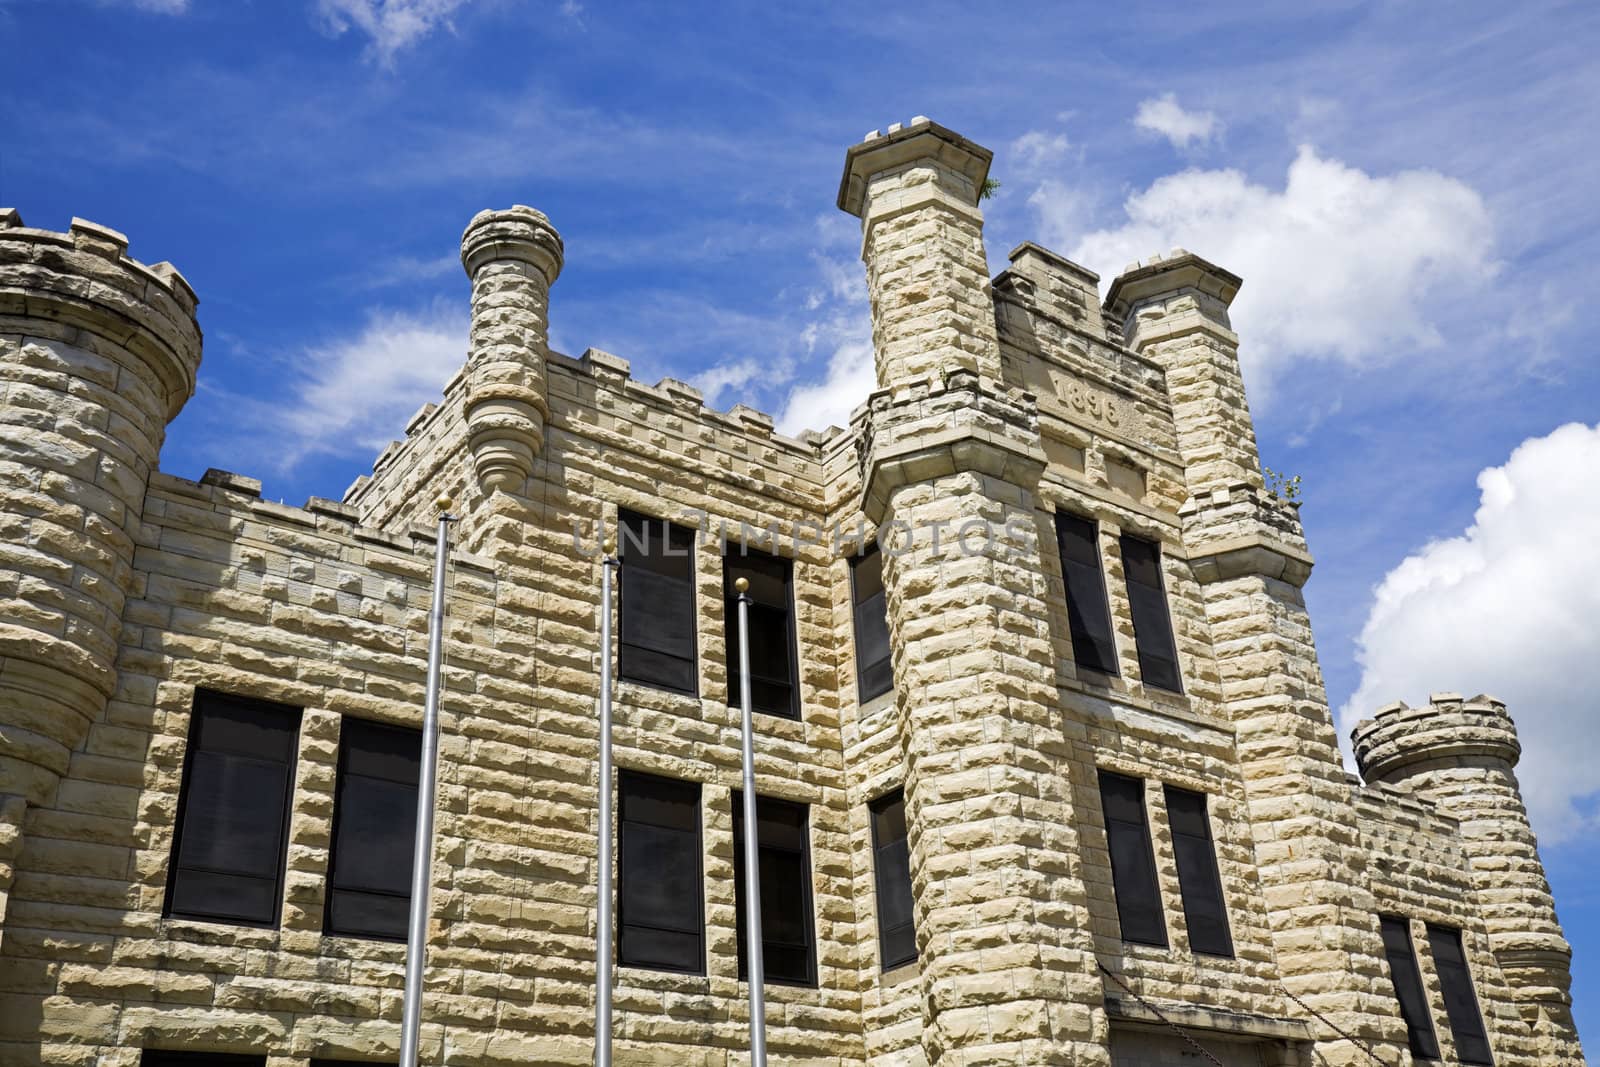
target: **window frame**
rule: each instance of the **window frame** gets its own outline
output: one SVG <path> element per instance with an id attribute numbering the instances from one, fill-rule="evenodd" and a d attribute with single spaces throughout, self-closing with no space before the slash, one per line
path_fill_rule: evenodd
<path id="1" fill-rule="evenodd" d="M 1477 1067 L 1491 1067 L 1494 1063 L 1492 1045 L 1477 993 L 1462 929 L 1428 922 L 1426 928 L 1430 948 L 1456 1056 L 1461 1064 Z M 1474 1053 L 1472 1059 L 1463 1049 L 1463 1032 L 1460 1024 L 1468 1021 L 1476 1023 L 1477 1033 L 1464 1035 L 1470 1039 L 1481 1040 L 1484 1052 L 1481 1059 Z M 1453 1001 L 1470 1001 L 1474 1017 L 1469 1021 L 1452 1007 Z M 1439 949 L 1441 941 L 1452 946 L 1459 959 L 1441 961 Z M 1447 970 L 1451 975 L 1459 974 L 1462 985 L 1452 998 Z"/>
<path id="2" fill-rule="evenodd" d="M 805 876 L 801 881 L 801 904 L 804 920 L 809 978 L 804 980 L 773 976 L 769 966 L 764 976 L 765 984 L 790 986 L 798 988 L 818 988 L 820 979 L 819 950 L 813 883 L 815 872 L 812 864 L 810 810 L 812 805 L 757 793 L 756 797 L 758 854 L 764 848 L 776 848 L 761 844 L 760 826 L 763 806 L 776 806 L 799 810 L 802 814 L 801 847 L 798 851 Z M 734 833 L 735 915 L 737 974 L 739 982 L 748 981 L 743 902 L 745 873 L 742 854 L 744 846 L 742 829 L 743 815 L 742 790 L 730 790 Z M 765 963 L 771 954 L 767 950 L 767 926 L 763 923 L 763 955 Z M 764 906 L 768 896 L 764 891 L 761 895 Z"/>
<path id="3" fill-rule="evenodd" d="M 1236 958 L 1236 950 L 1231 934 L 1231 923 L 1225 890 L 1222 882 L 1212 826 L 1210 797 L 1206 793 L 1182 788 L 1170 783 L 1163 783 L 1163 796 L 1167 809 L 1169 830 L 1173 838 L 1174 865 L 1180 887 L 1180 895 L 1191 952 L 1219 958 Z M 1225 946 L 1200 948 L 1196 944 L 1196 925 L 1190 909 L 1191 895 L 1198 896 L 1202 893 L 1213 896 L 1221 915 L 1221 936 Z M 1200 821 L 1205 834 L 1197 835 L 1180 829 L 1173 817 L 1174 797 L 1198 799 Z M 1182 851 L 1178 846 L 1179 837 L 1203 843 L 1206 859 L 1203 870 L 1186 869 Z"/>
<path id="4" fill-rule="evenodd" d="M 1163 948 L 1170 948 L 1170 934 L 1168 930 L 1150 824 L 1145 779 L 1101 768 L 1097 771 L 1102 807 L 1102 821 L 1106 837 L 1114 900 L 1117 911 L 1120 938 L 1125 942 Z M 1113 822 L 1124 826 L 1133 825 L 1124 819 L 1113 819 L 1107 799 L 1107 783 L 1131 783 L 1135 788 L 1142 820 L 1137 824 L 1142 852 L 1148 863 L 1148 884 L 1137 888 L 1148 890 L 1155 925 L 1159 928 L 1159 940 L 1142 936 L 1129 936 L 1127 915 L 1143 902 L 1133 899 L 1135 887 L 1126 879 L 1136 872 L 1129 872 L 1121 879 L 1117 871 L 1119 850 L 1112 844 Z M 1124 888 L 1128 893 L 1126 906 Z"/>
<path id="5" fill-rule="evenodd" d="M 420 780 L 422 765 L 422 729 L 346 715 L 342 718 L 334 787 L 334 805 L 330 828 L 323 911 L 323 933 L 328 936 L 398 943 L 407 942 L 407 931 L 403 929 L 397 934 L 389 934 L 338 929 L 334 925 L 333 895 L 337 890 L 406 900 L 409 908 L 410 893 L 409 876 L 406 892 L 402 894 L 380 889 L 335 885 L 341 871 L 338 857 L 341 825 L 345 815 L 344 790 L 348 775 L 349 731 L 352 724 L 359 724 L 356 728 L 401 734 L 414 735 L 418 750 L 418 777 L 414 785 L 411 826 L 415 826 L 416 806 L 420 801 Z M 375 776 L 357 773 L 354 777 L 371 779 Z"/>
<path id="6" fill-rule="evenodd" d="M 773 561 L 781 566 L 787 602 L 782 608 L 785 618 L 785 647 L 787 651 L 789 712 L 785 713 L 758 706 L 752 693 L 752 712 L 798 722 L 803 721 L 799 673 L 799 655 L 794 560 L 780 555 L 742 546 L 738 554 L 725 554 L 723 558 L 723 573 L 726 687 L 728 707 L 740 707 L 739 662 L 734 654 L 738 647 L 738 594 L 734 590 L 732 570 L 740 565 L 736 562 L 756 558 Z M 752 606 L 779 611 L 779 606 L 752 597 Z M 772 683 L 778 680 L 764 677 L 760 681 Z M 752 671 L 752 683 L 758 679 Z"/>
<path id="7" fill-rule="evenodd" d="M 1119 544 L 1134 636 L 1141 683 L 1147 688 L 1153 688 L 1178 695 L 1184 694 L 1182 664 L 1176 645 L 1176 635 L 1173 623 L 1170 598 L 1165 587 L 1164 555 L 1160 541 L 1123 531 L 1119 536 Z M 1128 562 L 1130 543 L 1152 552 L 1156 582 L 1153 586 L 1143 582 L 1136 582 Z M 1160 616 L 1148 616 L 1140 606 L 1145 601 L 1134 592 L 1136 586 L 1154 593 L 1160 605 Z M 1171 686 L 1154 677 L 1158 672 L 1152 670 L 1150 664 L 1162 658 L 1171 659 Z M 1140 626 L 1141 615 L 1145 615 L 1146 624 L 1160 624 Z M 1165 649 L 1153 647 L 1158 643 L 1164 644 Z"/>
<path id="8" fill-rule="evenodd" d="M 1079 671 L 1087 670 L 1111 678 L 1120 677 L 1120 665 L 1100 543 L 1100 525 L 1097 520 L 1066 509 L 1057 509 L 1054 515 L 1058 560 L 1061 568 L 1070 642 L 1075 664 Z M 1094 554 L 1094 563 L 1067 559 L 1067 527 L 1075 523 L 1087 528 L 1076 532 L 1087 533 L 1087 544 Z M 1081 574 L 1080 583 L 1092 577 L 1096 589 L 1080 589 L 1084 597 L 1073 596 L 1074 573 Z M 1104 625 L 1104 639 L 1093 632 L 1095 621 Z M 1098 619 L 1089 618 L 1097 610 Z"/>
<path id="9" fill-rule="evenodd" d="M 617 775 L 617 874 L 615 886 L 616 928 L 615 958 L 616 966 L 665 973 L 703 976 L 707 974 L 707 946 L 705 908 L 706 903 L 704 861 L 704 786 L 699 782 L 630 769 L 619 769 Z M 692 831 L 650 824 L 675 833 L 692 833 L 694 841 L 696 900 L 696 966 L 689 968 L 671 967 L 656 963 L 631 962 L 624 959 L 625 931 L 629 924 L 626 919 L 625 896 L 626 873 L 624 862 L 623 831 L 629 821 L 626 817 L 626 795 L 623 782 L 647 779 L 693 790 L 695 815 Z M 673 933 L 689 933 L 681 930 L 667 930 Z M 637 928 L 648 924 L 636 923 Z"/>
<path id="10" fill-rule="evenodd" d="M 193 693 L 171 843 L 161 912 L 162 918 L 276 930 L 281 924 L 286 882 L 286 861 L 296 782 L 304 708 L 200 687 Z M 174 910 L 174 899 L 180 873 L 184 868 L 180 861 L 194 776 L 195 763 L 201 751 L 198 744 L 206 705 L 213 702 L 290 718 L 290 757 L 284 765 L 284 783 L 281 796 L 282 816 L 279 828 L 271 917 L 263 920 Z M 159 1052 L 184 1050 L 153 1050 Z"/>
<path id="11" fill-rule="evenodd" d="M 700 637 L 701 630 L 698 606 L 698 587 L 695 552 L 698 531 L 672 522 L 619 507 L 616 522 L 618 558 L 620 562 L 617 613 L 617 677 L 618 681 L 698 698 L 701 690 Z M 636 520 L 644 526 L 647 541 L 652 526 L 659 527 L 659 534 L 669 548 L 674 533 L 688 535 L 687 559 L 688 611 L 692 638 L 690 642 L 692 654 L 688 661 L 691 683 L 686 689 L 655 680 L 628 676 L 628 647 L 635 647 L 623 638 L 627 630 L 623 617 L 629 603 L 627 549 L 632 535 L 629 531 L 629 522 Z M 675 659 L 680 658 L 659 651 L 638 646 L 642 650 Z"/>
<path id="12" fill-rule="evenodd" d="M 1425 1061 L 1438 1061 L 1442 1058 L 1436 1030 L 1409 920 L 1399 915 L 1379 914 L 1380 932 L 1395 998 L 1408 1031 L 1408 1044 L 1414 1059 Z M 1403 953 L 1409 966 L 1409 978 L 1413 988 L 1403 992 L 1401 975 L 1396 971 L 1395 956 Z M 1404 940 L 1404 946 L 1391 947 L 1385 933 L 1391 930 L 1396 931 Z M 1419 1019 L 1412 1019 L 1406 992 L 1415 998 L 1415 1007 L 1422 1012 Z"/>
<path id="13" fill-rule="evenodd" d="M 901 807 L 901 822 L 907 823 L 904 802 L 904 788 L 898 786 L 868 803 L 869 821 L 873 851 L 874 901 L 877 923 L 880 970 L 887 972 L 916 962 L 920 955 L 915 940 L 916 925 L 914 911 L 915 897 L 910 875 L 909 856 L 909 823 L 906 837 L 885 844 L 881 839 L 878 827 L 880 811 L 897 804 Z M 907 921 L 890 929 L 895 931 L 907 926 L 912 933 L 910 955 L 891 958 L 888 951 L 888 935 L 890 931 L 885 929 L 882 902 L 885 895 L 884 879 L 880 856 L 883 849 L 903 842 L 907 852 L 907 865 L 906 896 L 912 907 Z"/>
<path id="14" fill-rule="evenodd" d="M 852 635 L 855 657 L 858 705 L 864 705 L 875 698 L 894 691 L 891 637 L 888 626 L 887 605 L 887 591 L 883 584 L 881 547 L 875 540 L 863 550 L 852 555 L 849 561 L 852 608 Z M 861 624 L 862 609 L 867 605 L 859 595 L 859 568 L 872 558 L 878 559 L 880 592 L 866 600 L 877 598 L 883 601 L 883 620 L 885 643 L 888 648 L 883 659 L 864 664 L 862 657 Z M 887 667 L 885 684 L 871 693 L 867 691 L 868 668 L 878 667 L 879 663 Z"/>

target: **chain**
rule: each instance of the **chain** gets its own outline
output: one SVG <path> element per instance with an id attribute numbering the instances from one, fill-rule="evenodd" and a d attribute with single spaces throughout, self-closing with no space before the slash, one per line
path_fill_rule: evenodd
<path id="1" fill-rule="evenodd" d="M 1369 1044 L 1353 1036 L 1335 1024 L 1319 1011 L 1305 1002 L 1284 984 L 1280 982 L 1280 987 L 1297 1005 L 1317 1018 L 1335 1032 L 1338 1036 L 1362 1049 L 1371 1061 L 1381 1067 L 1388 1067 L 1377 1055 Z"/>
<path id="2" fill-rule="evenodd" d="M 1216 1067 L 1225 1067 L 1216 1057 L 1196 1041 L 1181 1027 L 1166 1016 L 1163 1012 L 1126 984 L 1121 977 L 1097 961 L 1100 970 L 1179 1036 L 1185 1042 L 1203 1056 Z"/>

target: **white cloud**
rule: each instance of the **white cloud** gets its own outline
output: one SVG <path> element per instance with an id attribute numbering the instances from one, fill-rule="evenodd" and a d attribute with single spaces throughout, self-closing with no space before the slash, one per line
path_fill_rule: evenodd
<path id="1" fill-rule="evenodd" d="M 1573 423 L 1519 445 L 1503 466 L 1484 469 L 1476 479 L 1482 497 L 1472 525 L 1459 536 L 1432 542 L 1394 568 L 1378 586 L 1356 653 L 1363 671 L 1358 689 L 1340 713 L 1341 734 L 1393 699 L 1419 704 L 1431 691 L 1486 692 L 1507 702 L 1524 748 L 1518 776 L 1536 829 L 1548 844 L 1595 827 L 1594 797 L 1600 790 L 1600 763 L 1591 755 L 1600 745 L 1600 719 L 1590 681 L 1600 648 L 1600 552 L 1600 428 Z"/>
<path id="2" fill-rule="evenodd" d="M 124 6 L 151 13 L 176 15 L 188 13 L 191 5 L 190 0 L 99 0 L 103 6 Z"/>
<path id="3" fill-rule="evenodd" d="M 799 385 L 790 392 L 782 412 L 776 421 L 779 432 L 794 436 L 808 429 L 819 429 L 834 425 L 848 427 L 851 410 L 864 402 L 876 386 L 873 350 L 869 339 L 841 342 L 832 352 L 822 381 Z"/>
<path id="4" fill-rule="evenodd" d="M 734 362 L 719 364 L 693 376 L 691 383 L 703 393 L 705 402 L 708 406 L 717 407 L 725 391 L 745 388 L 760 377 L 764 368 L 762 363 L 753 359 L 743 359 Z"/>
<path id="5" fill-rule="evenodd" d="M 1064 133 L 1050 133 L 1043 131 L 1030 131 L 1013 141 L 1010 147 L 1014 165 L 1022 172 L 1033 172 L 1047 168 L 1061 160 L 1072 146 Z"/>
<path id="6" fill-rule="evenodd" d="M 384 65 L 390 65 L 399 52 L 423 39 L 440 26 L 452 30 L 449 17 L 469 0 L 319 0 L 319 12 L 327 28 L 336 36 L 352 28 L 359 30 L 370 38 L 368 54 Z"/>
<path id="7" fill-rule="evenodd" d="M 406 420 L 425 402 L 438 400 L 444 384 L 466 357 L 468 320 L 465 308 L 442 304 L 421 314 L 374 310 L 358 334 L 308 350 L 299 362 L 307 371 L 290 385 L 291 399 L 256 413 L 273 439 L 288 445 L 276 452 L 284 470 L 314 454 L 371 456 L 402 434 Z"/>
<path id="8" fill-rule="evenodd" d="M 1207 111 L 1188 111 L 1178 104 L 1175 94 L 1170 92 L 1160 97 L 1148 99 L 1140 103 L 1133 121 L 1136 127 L 1158 134 L 1168 139 L 1174 147 L 1183 149 L 1195 142 L 1210 141 L 1222 127 L 1214 112 Z"/>
<path id="9" fill-rule="evenodd" d="M 1244 340 L 1240 354 L 1248 372 L 1266 372 L 1261 386 L 1288 360 L 1299 357 L 1332 358 L 1359 365 L 1379 362 L 1405 351 L 1440 343 L 1431 301 L 1473 297 L 1496 272 L 1493 228 L 1483 199 L 1468 185 L 1430 170 L 1408 170 L 1389 176 L 1371 176 L 1304 146 L 1290 165 L 1282 190 L 1253 183 L 1238 171 L 1190 169 L 1161 178 L 1125 201 L 1125 223 L 1088 234 L 1077 242 L 1070 256 L 1111 278 L 1128 263 L 1181 245 L 1245 278 L 1231 315 Z M 1050 225 L 1062 199 L 1042 185 L 1031 202 L 1045 226 L 1045 239 L 1069 248 L 1073 236 Z"/>

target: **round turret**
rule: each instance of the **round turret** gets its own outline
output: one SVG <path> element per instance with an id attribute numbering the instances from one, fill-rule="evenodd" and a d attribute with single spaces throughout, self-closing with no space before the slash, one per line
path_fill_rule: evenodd
<path id="1" fill-rule="evenodd" d="M 471 335 L 467 378 L 466 411 L 475 472 L 484 491 L 520 492 L 543 445 L 543 432 L 548 413 L 546 371 L 549 290 L 564 264 L 562 239 L 544 214 L 520 204 L 508 210 L 479 212 L 467 227 L 460 246 L 463 265 L 472 281 Z"/>
<path id="2" fill-rule="evenodd" d="M 1503 703 L 1485 695 L 1466 700 L 1456 694 L 1435 694 L 1425 706 L 1413 708 L 1400 701 L 1380 709 L 1373 719 L 1360 721 L 1352 732 L 1354 751 L 1363 779 L 1369 782 L 1396 782 L 1418 774 L 1453 766 L 1500 765 L 1509 774 L 1522 753 L 1515 727 Z"/>
<path id="3" fill-rule="evenodd" d="M 115 660 L 149 475 L 155 468 L 167 425 L 192 395 L 201 352 L 195 293 L 171 264 L 145 265 L 126 257 L 127 237 L 105 227 L 74 218 L 67 233 L 26 228 L 15 210 L 0 208 L 0 525 L 0 718 L 9 742 L 0 752 L 0 777 L 33 802 L 47 796 L 93 718 L 101 713 L 116 684 Z"/>
<path id="4" fill-rule="evenodd" d="M 1462 844 L 1472 866 L 1477 894 L 1494 954 L 1514 994 L 1526 1005 L 1530 1020 L 1555 1062 L 1567 1062 L 1567 1052 L 1578 1047 L 1570 1011 L 1570 947 L 1563 934 L 1514 770 L 1522 750 L 1505 703 L 1483 694 L 1469 699 L 1453 693 L 1434 694 L 1425 706 L 1413 708 L 1403 703 L 1390 704 L 1356 726 L 1351 735 L 1359 768 L 1365 781 L 1402 784 L 1460 823 Z"/>

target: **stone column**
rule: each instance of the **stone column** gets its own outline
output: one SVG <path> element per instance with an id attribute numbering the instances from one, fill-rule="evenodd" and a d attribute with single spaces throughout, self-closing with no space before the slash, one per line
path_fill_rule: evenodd
<path id="1" fill-rule="evenodd" d="M 895 673 L 923 998 L 923 1049 L 930 1064 L 1106 1064 L 1108 1033 L 1089 925 L 1074 812 L 1069 752 L 1058 705 L 1035 490 L 1045 462 L 1031 397 L 1003 386 L 977 203 L 990 152 L 921 118 L 849 150 L 839 206 L 862 219 L 880 389 L 871 399 L 862 453 L 864 508 L 886 539 L 884 575 Z"/>
<path id="2" fill-rule="evenodd" d="M 1228 310 L 1241 279 L 1181 249 L 1130 268 L 1113 282 L 1106 300 L 1107 317 L 1122 324 L 1127 345 L 1164 368 L 1189 496 L 1180 509 L 1185 546 L 1202 592 L 1221 674 L 1222 710 L 1236 726 L 1237 750 L 1277 958 L 1287 987 L 1345 1030 L 1397 1054 L 1406 1037 L 1385 971 L 1375 902 L 1352 863 L 1357 824 L 1301 590 L 1312 569 L 1296 508 L 1265 490 Z M 1365 1052 L 1310 1018 L 1320 1064 L 1367 1064 Z M 1285 998 L 1285 1011 L 1298 1018 L 1305 1014 Z"/>
<path id="3" fill-rule="evenodd" d="M 1480 905 L 1494 955 L 1537 1040 L 1538 1054 L 1526 1063 L 1582 1064 L 1583 1057 L 1571 1012 L 1571 949 L 1563 934 L 1514 770 L 1521 753 L 1515 727 L 1503 703 L 1485 695 L 1463 700 L 1457 693 L 1434 694 L 1426 706 L 1413 709 L 1402 703 L 1391 704 L 1357 725 L 1352 735 L 1356 757 L 1365 781 L 1404 784 L 1460 822 L 1463 845 L 1472 867 Z"/>
<path id="4" fill-rule="evenodd" d="M 35 805 L 51 798 L 72 753 L 115 691 L 117 652 L 150 473 L 155 469 L 166 426 L 192 395 L 201 352 L 195 293 L 169 263 L 146 266 L 126 257 L 127 237 L 107 228 L 75 218 L 67 234 L 26 228 L 14 210 L 0 208 L 0 779 L 6 792 Z M 22 848 L 23 807 L 0 796 L 0 876 L 9 881 L 9 863 Z"/>
<path id="5" fill-rule="evenodd" d="M 545 214 L 520 204 L 508 210 L 479 212 L 468 226 L 461 241 L 461 261 L 472 282 L 470 345 L 467 370 L 466 414 L 474 469 L 483 492 L 521 493 L 542 446 L 544 426 L 548 415 L 546 372 L 549 290 L 563 266 L 563 243 Z"/>

